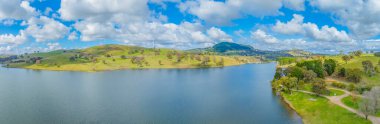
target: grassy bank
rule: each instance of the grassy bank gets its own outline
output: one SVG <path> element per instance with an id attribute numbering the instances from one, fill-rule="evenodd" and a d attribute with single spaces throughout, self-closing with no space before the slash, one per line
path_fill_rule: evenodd
<path id="1" fill-rule="evenodd" d="M 37 53 L 21 55 L 19 57 L 18 62 L 8 63 L 9 67 L 18 68 L 22 68 L 42 70 L 72 71 L 86 71 L 90 72 L 95 71 L 115 70 L 124 69 L 138 69 L 161 68 L 193 68 L 216 67 L 230 66 L 250 63 L 259 62 L 258 58 L 243 56 L 223 56 L 212 53 L 194 53 L 170 49 L 157 49 L 118 45 L 103 45 L 80 50 L 61 50 L 45 53 Z"/>
<path id="2" fill-rule="evenodd" d="M 294 107 L 295 111 L 297 111 L 303 119 L 304 123 L 309 124 L 370 124 L 371 122 L 362 118 L 351 112 L 334 104 L 329 102 L 328 99 L 322 97 L 318 97 L 314 95 L 304 94 L 306 93 L 293 92 L 295 93 L 289 94 L 282 94 L 285 99 Z"/>

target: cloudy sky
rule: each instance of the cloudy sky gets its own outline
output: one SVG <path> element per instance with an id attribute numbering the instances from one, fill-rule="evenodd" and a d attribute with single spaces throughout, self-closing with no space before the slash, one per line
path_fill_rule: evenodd
<path id="1" fill-rule="evenodd" d="M 36 51 L 47 51 L 59 49 L 73 49 L 105 44 L 120 44 L 135 45 L 147 47 L 153 47 L 153 41 L 159 47 L 182 49 L 187 49 L 211 46 L 219 42 L 233 42 L 251 45 L 259 49 L 269 50 L 300 49 L 323 53 L 358 50 L 371 50 L 380 51 L 380 0 L 186 0 L 75 0 L 0 0 L 0 54 L 11 54 Z"/>

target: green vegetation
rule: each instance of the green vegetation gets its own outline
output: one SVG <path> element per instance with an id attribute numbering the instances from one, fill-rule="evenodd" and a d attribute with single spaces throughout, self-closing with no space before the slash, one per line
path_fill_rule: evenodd
<path id="1" fill-rule="evenodd" d="M 354 109 L 359 109 L 359 101 L 361 101 L 361 98 L 359 97 L 354 96 L 350 95 L 351 96 L 348 96 L 342 99 L 342 102 L 349 107 L 353 108 Z"/>
<path id="2" fill-rule="evenodd" d="M 329 89 L 330 92 L 329 92 L 328 96 L 339 96 L 344 94 L 344 91 L 333 89 Z"/>
<path id="3" fill-rule="evenodd" d="M 291 94 L 283 94 L 284 98 L 288 101 L 301 116 L 306 124 L 361 124 L 370 124 L 371 122 L 363 118 L 358 116 L 354 113 L 351 112 L 345 109 L 331 103 L 325 98 L 298 92 L 295 92 Z"/>
<path id="4" fill-rule="evenodd" d="M 27 54 L 19 55 L 18 58 L 8 62 L 8 67 L 23 68 L 33 69 L 50 70 L 75 71 L 102 71 L 106 70 L 129 69 L 158 68 L 192 68 L 215 67 L 219 67 L 236 65 L 255 62 L 260 62 L 256 57 L 240 56 L 223 56 L 208 52 L 204 53 L 194 53 L 170 49 L 158 49 L 129 46 L 119 45 L 104 45 L 102 46 L 97 46 L 81 50 L 61 50 L 44 53 L 37 52 L 32 54 Z"/>

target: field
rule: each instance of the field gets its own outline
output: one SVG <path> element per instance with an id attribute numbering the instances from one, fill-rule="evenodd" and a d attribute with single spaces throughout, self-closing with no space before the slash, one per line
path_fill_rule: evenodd
<path id="1" fill-rule="evenodd" d="M 370 60 L 376 68 L 376 65 L 379 69 L 380 65 L 378 64 L 380 60 L 380 57 L 377 57 L 372 54 L 365 54 L 363 55 L 359 57 L 355 56 L 352 60 L 348 61 L 347 63 L 342 60 L 342 56 L 326 56 L 326 59 L 333 59 L 337 61 L 338 61 L 338 65 L 341 67 L 348 68 L 358 68 L 362 70 L 363 70 L 362 63 L 362 61 Z M 367 74 L 366 76 L 363 72 L 362 77 L 362 81 L 360 82 L 364 84 L 375 85 L 380 85 L 380 73 L 376 73 L 374 76 L 370 77 Z"/>
<path id="2" fill-rule="evenodd" d="M 359 108 L 359 102 L 363 99 L 360 97 L 346 96 L 348 97 L 343 98 L 342 101 L 345 105 L 354 109 L 358 110 Z M 380 117 L 380 112 L 377 112 L 375 115 L 378 117 Z"/>
<path id="3" fill-rule="evenodd" d="M 284 96 L 287 101 L 289 101 L 294 108 L 302 117 L 305 124 L 370 124 L 371 122 L 363 118 L 356 115 L 356 114 L 349 111 L 334 104 L 329 102 L 328 99 L 322 97 L 318 97 L 314 95 L 304 94 L 306 93 L 293 92 L 295 93 L 289 94 L 283 94 L 283 98 Z"/>
<path id="4" fill-rule="evenodd" d="M 130 69 L 162 68 L 189 68 L 212 67 L 217 67 L 237 65 L 248 63 L 259 62 L 255 57 L 237 56 L 222 56 L 211 53 L 192 53 L 169 49 L 156 49 L 118 45 L 105 45 L 103 46 L 98 46 L 80 50 L 62 50 L 45 53 L 35 53 L 21 56 L 25 61 L 31 58 L 42 57 L 42 61 L 29 63 L 25 62 L 13 63 L 9 64 L 9 67 L 22 68 L 46 70 L 75 71 L 102 71 L 107 70 Z"/>

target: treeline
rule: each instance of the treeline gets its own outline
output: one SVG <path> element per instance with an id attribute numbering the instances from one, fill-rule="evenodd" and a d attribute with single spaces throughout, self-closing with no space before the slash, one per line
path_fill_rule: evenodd
<path id="1" fill-rule="evenodd" d="M 293 89 L 294 90 L 298 90 L 306 84 L 310 84 L 311 86 L 311 91 L 317 94 L 329 94 L 329 92 L 326 87 L 325 76 L 330 76 L 334 73 L 337 66 L 337 62 L 336 61 L 331 59 L 326 59 L 328 60 L 320 61 L 322 60 L 317 60 L 305 61 L 297 63 L 296 66 L 289 67 L 285 69 L 279 68 L 276 71 L 275 77 L 273 81 L 272 82 L 272 88 L 279 92 L 291 93 Z"/>

